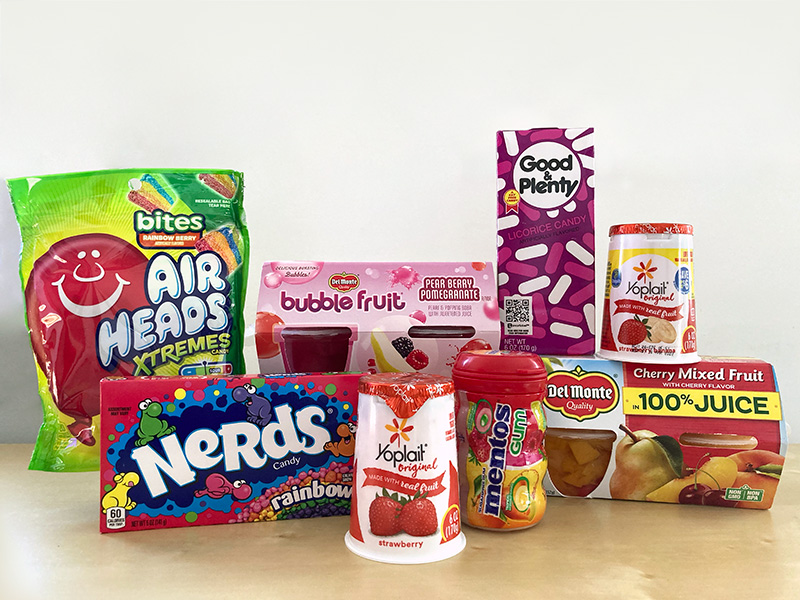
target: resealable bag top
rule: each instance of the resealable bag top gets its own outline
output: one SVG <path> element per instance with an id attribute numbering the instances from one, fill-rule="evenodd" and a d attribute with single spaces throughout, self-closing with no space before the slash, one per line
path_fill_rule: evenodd
<path id="1" fill-rule="evenodd" d="M 44 417 L 30 465 L 33 470 L 79 471 L 99 468 L 99 381 L 106 376 L 190 375 L 227 375 L 244 373 L 242 346 L 244 324 L 242 315 L 248 264 L 248 234 L 242 206 L 243 173 L 229 170 L 192 170 L 128 169 L 18 178 L 7 181 L 22 237 L 20 273 Z"/>

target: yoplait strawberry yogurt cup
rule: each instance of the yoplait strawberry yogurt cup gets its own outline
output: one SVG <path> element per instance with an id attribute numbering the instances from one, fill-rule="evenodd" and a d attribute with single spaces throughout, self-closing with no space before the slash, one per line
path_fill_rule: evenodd
<path id="1" fill-rule="evenodd" d="M 441 376 L 416 373 L 379 373 L 362 377 L 359 382 L 359 433 L 356 439 L 353 489 L 350 528 L 345 537 L 346 546 L 357 555 L 376 561 L 403 564 L 428 563 L 452 557 L 465 547 L 465 537 L 461 529 L 457 461 L 454 388 L 452 380 Z"/>
<path id="2" fill-rule="evenodd" d="M 534 526 L 544 517 L 546 498 L 542 484 L 548 466 L 543 446 L 546 422 L 542 405 L 546 389 L 546 370 L 539 356 L 526 352 L 477 350 L 461 352 L 452 371 L 456 389 L 458 446 L 462 509 L 467 523 L 476 528 L 506 531 Z"/>

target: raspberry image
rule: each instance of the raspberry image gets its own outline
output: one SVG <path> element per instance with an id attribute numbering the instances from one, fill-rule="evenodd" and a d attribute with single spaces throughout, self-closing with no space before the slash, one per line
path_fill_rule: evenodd
<path id="1" fill-rule="evenodd" d="M 416 370 L 421 370 L 428 366 L 429 362 L 429 358 L 422 350 L 418 349 L 414 349 L 406 358 L 406 362 L 413 368 Z"/>
<path id="2" fill-rule="evenodd" d="M 391 342 L 392 345 L 403 358 L 407 358 L 410 353 L 414 350 L 414 346 L 413 342 L 410 338 L 406 337 L 399 337 Z"/>

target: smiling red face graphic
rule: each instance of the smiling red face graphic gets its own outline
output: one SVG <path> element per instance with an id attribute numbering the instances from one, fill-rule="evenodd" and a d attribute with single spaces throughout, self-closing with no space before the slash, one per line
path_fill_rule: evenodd
<path id="1" fill-rule="evenodd" d="M 88 445 L 96 443 L 92 434 L 91 418 L 99 413 L 99 379 L 112 374 L 129 375 L 133 372 L 128 364 L 120 362 L 112 373 L 101 367 L 96 357 L 95 343 L 97 326 L 103 318 L 111 318 L 121 309 L 132 310 L 147 305 L 144 288 L 147 260 L 140 250 L 122 239 L 106 234 L 86 234 L 67 238 L 56 243 L 36 261 L 25 290 L 28 320 L 33 348 L 38 364 L 47 377 L 51 393 L 58 409 L 76 421 L 67 427 L 79 441 Z"/>

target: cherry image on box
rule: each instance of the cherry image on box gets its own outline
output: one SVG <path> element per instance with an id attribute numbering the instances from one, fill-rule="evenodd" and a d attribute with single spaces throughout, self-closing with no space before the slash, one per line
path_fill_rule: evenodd
<path id="1" fill-rule="evenodd" d="M 352 466 L 357 425 L 358 373 L 259 376 L 219 377 L 194 377 L 108 378 L 101 382 L 101 481 L 100 532 L 275 520 L 349 514 L 352 489 Z"/>

